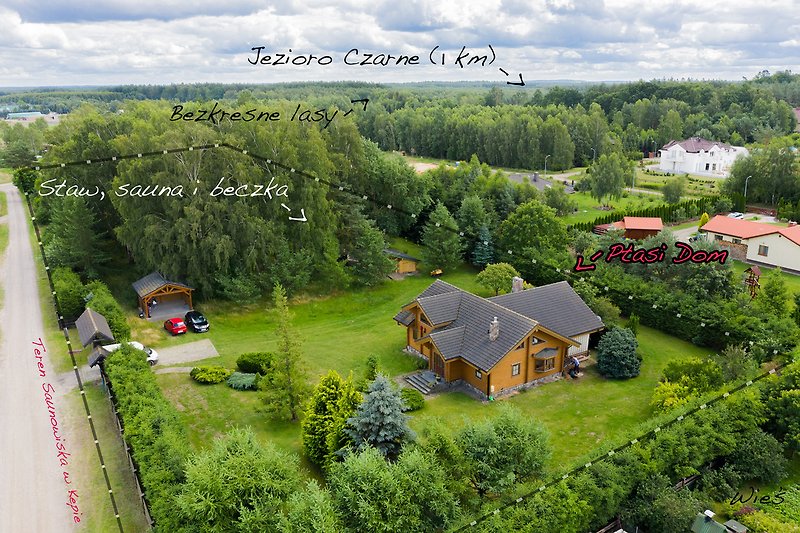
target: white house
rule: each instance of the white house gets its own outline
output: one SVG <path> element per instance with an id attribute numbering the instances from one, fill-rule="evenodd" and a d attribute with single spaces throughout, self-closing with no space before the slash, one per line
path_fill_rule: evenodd
<path id="1" fill-rule="evenodd" d="M 780 267 L 800 273 L 800 226 L 795 224 L 785 227 L 775 226 L 769 224 L 731 218 L 721 215 L 717 215 L 702 227 L 707 239 L 734 246 L 739 245 L 746 248 L 746 259 L 751 262 Z"/>
<path id="2" fill-rule="evenodd" d="M 710 141 L 696 136 L 682 141 L 671 141 L 660 149 L 660 171 L 678 174 L 685 173 L 718 177 L 728 177 L 731 166 L 739 156 L 745 156 L 749 153 L 746 148 L 733 146 L 715 141 Z"/>

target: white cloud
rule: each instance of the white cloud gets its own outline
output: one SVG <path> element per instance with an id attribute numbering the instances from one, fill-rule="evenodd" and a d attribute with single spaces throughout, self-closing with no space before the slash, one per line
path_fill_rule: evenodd
<path id="1" fill-rule="evenodd" d="M 394 81 L 491 79 L 506 82 L 498 67 L 529 79 L 562 79 L 617 80 L 662 77 L 715 77 L 737 79 L 763 70 L 799 69 L 796 51 L 800 17 L 791 0 L 765 0 L 745 6 L 725 0 L 641 2 L 637 0 L 381 0 L 347 0 L 333 3 L 328 0 L 278 1 L 267 7 L 253 0 L 183 2 L 178 0 L 114 0 L 101 4 L 77 0 L 56 9 L 21 0 L 6 0 L 0 10 L 0 83 L 5 86 L 191 82 L 210 81 L 250 82 L 357 79 L 368 81 Z M 398 68 L 341 66 L 340 58 L 351 48 L 378 53 L 426 55 L 435 45 L 452 57 L 462 45 L 476 51 L 487 51 L 490 43 L 499 55 L 494 65 L 485 69 L 425 66 Z M 328 68 L 296 67 L 271 68 L 247 64 L 253 46 L 265 46 L 265 52 L 326 53 L 335 57 L 336 64 Z"/>

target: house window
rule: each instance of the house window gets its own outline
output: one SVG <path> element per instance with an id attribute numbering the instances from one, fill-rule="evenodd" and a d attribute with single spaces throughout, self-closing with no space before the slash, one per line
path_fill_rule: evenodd
<path id="1" fill-rule="evenodd" d="M 715 240 L 720 241 L 724 240 L 723 239 L 722 235 L 717 235 L 719 234 L 715 235 Z"/>
<path id="2" fill-rule="evenodd" d="M 546 372 L 550 370 L 554 369 L 555 357 L 551 357 L 547 358 L 535 358 L 535 372 Z"/>
<path id="3" fill-rule="evenodd" d="M 525 345 L 525 341 L 521 342 L 516 348 L 516 350 L 524 349 Z"/>
<path id="4" fill-rule="evenodd" d="M 759 245 L 758 251 L 758 255 L 767 257 L 766 256 L 768 255 L 768 246 L 764 245 Z"/>
<path id="5" fill-rule="evenodd" d="M 705 170 L 708 171 L 710 167 L 709 163 L 706 163 L 705 166 Z"/>
<path id="6" fill-rule="evenodd" d="M 520 374 L 521 363 L 516 363 L 512 365 L 512 376 L 516 376 Z"/>
<path id="7" fill-rule="evenodd" d="M 475 372 L 475 377 L 480 380 L 482 379 L 482 375 L 481 371 L 477 370 Z"/>
<path id="8" fill-rule="evenodd" d="M 737 244 L 741 244 L 741 239 L 737 238 L 733 238 L 732 241 L 733 243 Z"/>

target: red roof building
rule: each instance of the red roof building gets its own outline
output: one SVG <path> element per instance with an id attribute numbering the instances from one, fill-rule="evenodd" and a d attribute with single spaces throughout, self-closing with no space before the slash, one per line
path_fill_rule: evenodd
<path id="1" fill-rule="evenodd" d="M 721 244 L 738 245 L 746 249 L 746 261 L 780 267 L 784 269 L 800 273 L 800 226 L 792 222 L 789 226 L 779 226 L 758 222 L 731 218 L 723 215 L 717 215 L 702 227 L 707 239 L 715 241 Z"/>
<path id="2" fill-rule="evenodd" d="M 610 226 L 623 230 L 625 238 L 634 239 L 643 239 L 649 236 L 658 234 L 663 228 L 663 223 L 660 217 L 631 217 L 625 216 L 622 221 L 615 222 Z"/>

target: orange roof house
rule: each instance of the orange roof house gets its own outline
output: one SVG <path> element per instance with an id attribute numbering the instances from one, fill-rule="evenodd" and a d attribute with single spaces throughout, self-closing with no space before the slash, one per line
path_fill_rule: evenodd
<path id="1" fill-rule="evenodd" d="M 625 216 L 622 221 L 615 222 L 610 226 L 623 230 L 625 238 L 636 239 L 642 239 L 660 232 L 663 228 L 663 223 L 660 217 L 633 217 Z"/>
<path id="2" fill-rule="evenodd" d="M 763 223 L 731 218 L 723 215 L 717 215 L 702 227 L 702 231 L 706 233 L 706 238 L 722 244 L 739 245 L 746 247 L 746 258 L 748 262 L 777 266 L 787 270 L 800 273 L 800 227 L 795 223 L 782 227 Z"/>

